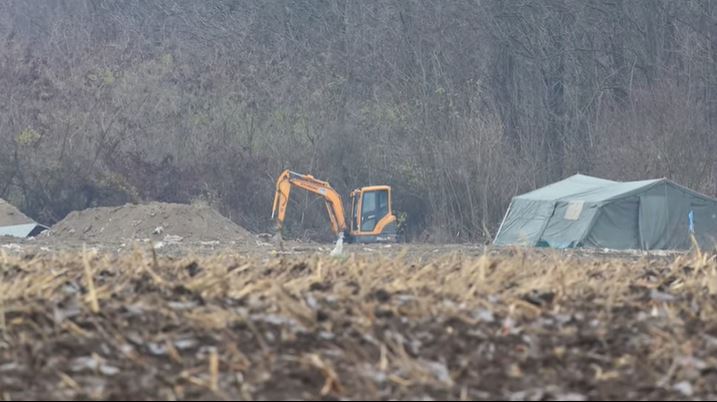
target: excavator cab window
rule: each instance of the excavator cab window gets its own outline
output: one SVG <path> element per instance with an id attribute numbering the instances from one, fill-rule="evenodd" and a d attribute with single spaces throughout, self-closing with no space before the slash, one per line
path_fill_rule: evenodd
<path id="1" fill-rule="evenodd" d="M 376 190 L 372 191 L 364 191 L 361 206 L 361 232 L 372 232 L 380 220 L 389 213 L 388 190 Z"/>

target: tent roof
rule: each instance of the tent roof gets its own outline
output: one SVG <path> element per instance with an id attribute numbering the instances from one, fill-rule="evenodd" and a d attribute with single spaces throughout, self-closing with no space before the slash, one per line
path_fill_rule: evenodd
<path id="1" fill-rule="evenodd" d="M 632 194 L 651 187 L 666 180 L 662 179 L 627 182 L 618 182 L 582 175 L 578 174 L 561 181 L 533 191 L 517 197 L 518 199 L 553 201 L 565 201 L 578 200 L 586 202 L 598 202 L 611 200 Z"/>

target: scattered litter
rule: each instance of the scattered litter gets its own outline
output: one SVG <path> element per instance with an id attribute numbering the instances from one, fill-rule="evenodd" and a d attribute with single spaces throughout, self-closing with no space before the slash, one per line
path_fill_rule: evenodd
<path id="1" fill-rule="evenodd" d="M 23 249 L 24 248 L 20 245 L 16 244 L 2 244 L 4 245 L 0 245 L 1 248 L 16 251 L 22 251 Z"/>
<path id="2" fill-rule="evenodd" d="M 19 367 L 17 363 L 8 363 L 0 365 L 0 372 L 8 372 L 13 371 L 18 369 Z"/>
<path id="3" fill-rule="evenodd" d="M 424 361 L 423 364 L 426 369 L 439 381 L 447 386 L 452 387 L 454 383 L 447 368 L 445 364 L 439 362 L 429 361 Z"/>
<path id="4" fill-rule="evenodd" d="M 168 305 L 171 309 L 176 310 L 189 310 L 197 307 L 199 305 L 195 302 L 169 302 Z"/>
<path id="5" fill-rule="evenodd" d="M 586 401 L 589 399 L 585 395 L 577 393 L 567 393 L 565 394 L 560 394 L 556 396 L 555 400 L 558 401 L 574 401 L 579 402 Z"/>
<path id="6" fill-rule="evenodd" d="M 544 400 L 545 392 L 543 389 L 537 388 L 535 389 L 518 391 L 511 394 L 509 400 L 512 401 L 539 401 Z"/>
<path id="7" fill-rule="evenodd" d="M 694 395 L 694 391 L 692 386 L 689 382 L 685 381 L 683 381 L 678 383 L 673 386 L 673 389 L 681 394 L 686 397 L 691 397 Z"/>
<path id="8" fill-rule="evenodd" d="M 657 289 L 652 289 L 650 292 L 650 298 L 655 301 L 662 302 L 672 302 L 676 300 L 676 297 L 670 294 L 656 290 Z"/>
<path id="9" fill-rule="evenodd" d="M 147 347 L 150 353 L 155 356 L 163 356 L 167 354 L 167 349 L 165 345 L 151 342 L 147 343 Z"/>
<path id="10" fill-rule="evenodd" d="M 475 318 L 479 320 L 487 323 L 491 323 L 495 322 L 495 317 L 492 311 L 487 310 L 483 309 L 479 309 L 475 314 Z"/>
<path id="11" fill-rule="evenodd" d="M 100 359 L 96 356 L 91 356 L 89 357 L 81 357 L 74 359 L 70 365 L 70 370 L 74 372 L 86 372 L 84 371 L 98 372 L 106 376 L 113 376 L 121 372 L 118 368 L 105 364 L 102 359 Z"/>
<path id="12" fill-rule="evenodd" d="M 177 244 L 183 241 L 184 238 L 180 236 L 174 235 L 166 235 L 163 240 L 165 243 L 172 244 Z"/>
<path id="13" fill-rule="evenodd" d="M 179 340 L 174 342 L 174 346 L 179 350 L 186 350 L 196 348 L 199 344 L 197 340 L 193 339 L 182 339 L 184 340 Z"/>

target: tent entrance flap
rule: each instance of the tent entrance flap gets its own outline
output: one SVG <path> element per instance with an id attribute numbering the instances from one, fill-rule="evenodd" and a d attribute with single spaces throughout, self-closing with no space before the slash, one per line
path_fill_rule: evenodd
<path id="1" fill-rule="evenodd" d="M 516 245 L 533 246 L 537 245 L 554 211 L 555 203 L 551 201 L 544 201 L 530 200 L 515 198 L 511 204 L 510 213 L 506 215 L 502 227 L 495 240 L 494 244 L 499 245 Z"/>
<path id="2" fill-rule="evenodd" d="M 555 248 L 573 248 L 580 247 L 591 226 L 594 217 L 598 209 L 597 205 L 586 203 L 582 201 L 557 202 L 554 212 L 541 236 L 539 243 L 540 245 Z"/>
<path id="3" fill-rule="evenodd" d="M 640 196 L 639 221 L 639 227 L 641 248 L 647 250 L 661 248 L 661 244 L 668 225 L 669 217 L 667 210 L 669 207 L 666 197 L 658 195 L 653 195 L 649 194 Z"/>
<path id="4" fill-rule="evenodd" d="M 640 244 L 639 237 L 639 197 L 633 197 L 627 199 L 601 206 L 599 214 L 596 218 L 594 223 L 587 236 L 585 243 L 590 246 L 599 248 L 616 249 L 639 249 Z"/>

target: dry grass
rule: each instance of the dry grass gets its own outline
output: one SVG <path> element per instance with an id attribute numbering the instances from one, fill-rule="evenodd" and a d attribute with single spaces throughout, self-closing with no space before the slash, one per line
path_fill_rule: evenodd
<path id="1" fill-rule="evenodd" d="M 122 256 L 88 252 L 51 254 L 42 257 L 1 255 L 0 278 L 0 396 L 9 399 L 54 398 L 280 399 L 333 397 L 382 399 L 433 398 L 465 399 L 502 398 L 713 398 L 717 393 L 717 262 L 714 255 L 703 253 L 667 258 L 626 259 L 520 250 L 482 255 L 462 250 L 434 252 L 408 247 L 384 253 L 359 253 L 337 258 L 316 254 L 274 256 L 256 253 L 168 258 L 140 249 Z"/>

